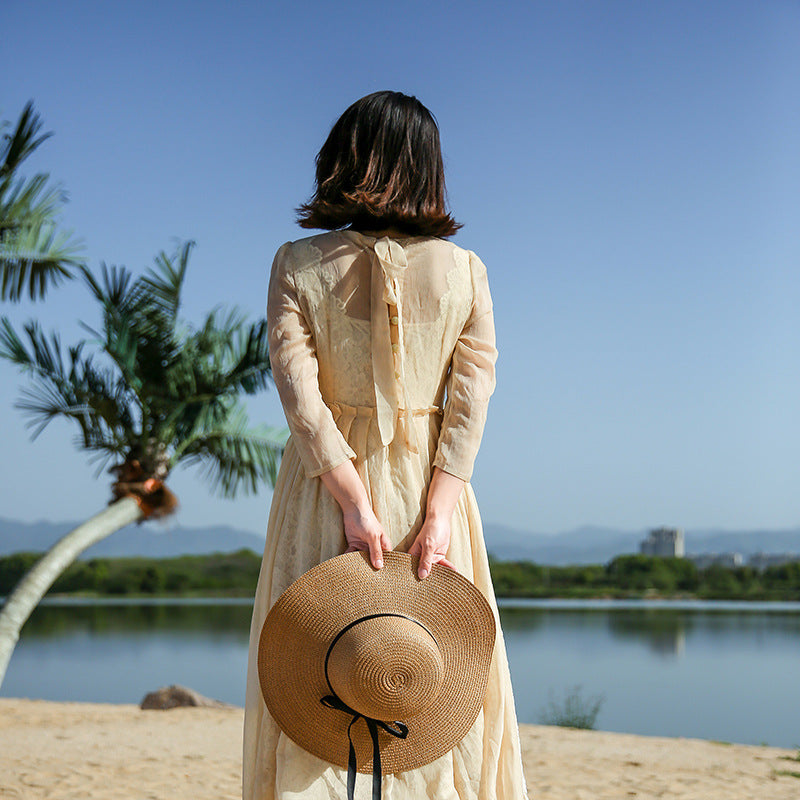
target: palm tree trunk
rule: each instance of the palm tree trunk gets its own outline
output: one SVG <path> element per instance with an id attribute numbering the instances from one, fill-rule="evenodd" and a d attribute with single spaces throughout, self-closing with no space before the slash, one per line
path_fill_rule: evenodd
<path id="1" fill-rule="evenodd" d="M 0 686 L 4 678 L 7 667 L 23 625 L 39 602 L 61 573 L 87 548 L 143 516 L 143 512 L 132 497 L 123 497 L 112 504 L 58 540 L 51 548 L 28 572 L 20 581 L 6 600 L 0 612 Z"/>

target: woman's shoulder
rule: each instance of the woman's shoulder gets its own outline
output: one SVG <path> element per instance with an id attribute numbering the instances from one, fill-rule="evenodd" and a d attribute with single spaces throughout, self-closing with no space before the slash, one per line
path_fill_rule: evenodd
<path id="1" fill-rule="evenodd" d="M 469 249 L 448 239 L 431 239 L 428 246 L 437 252 L 437 254 L 449 261 L 453 261 L 462 273 L 474 276 L 486 273 L 486 268 L 483 262 L 474 250 Z"/>
<path id="2" fill-rule="evenodd" d="M 326 257 L 358 244 L 358 239 L 361 235 L 354 231 L 342 230 L 330 230 L 289 241 L 280 247 L 277 254 L 292 264 L 296 268 L 316 263 Z"/>
<path id="3" fill-rule="evenodd" d="M 469 265 L 473 269 L 477 266 L 485 269 L 481 260 L 474 251 L 454 242 L 449 239 L 433 237 L 420 237 L 415 240 L 409 240 L 409 247 L 418 247 L 443 254 L 455 259 L 458 264 Z"/>
<path id="4" fill-rule="evenodd" d="M 322 232 L 287 242 L 280 247 L 276 255 L 276 261 L 280 261 L 283 271 L 292 272 L 318 266 L 324 261 L 368 248 L 372 248 L 381 236 L 347 229 Z M 485 271 L 485 266 L 475 252 L 445 238 L 429 236 L 392 236 L 392 238 L 406 250 L 409 255 L 422 255 L 435 258 L 440 257 L 449 262 L 453 259 L 458 266 L 474 271 Z"/>
<path id="5" fill-rule="evenodd" d="M 325 254 L 330 248 L 330 239 L 335 232 L 326 232 L 288 241 L 279 247 L 274 258 L 274 265 L 279 271 L 291 274 L 303 269 L 317 265 L 321 262 Z"/>

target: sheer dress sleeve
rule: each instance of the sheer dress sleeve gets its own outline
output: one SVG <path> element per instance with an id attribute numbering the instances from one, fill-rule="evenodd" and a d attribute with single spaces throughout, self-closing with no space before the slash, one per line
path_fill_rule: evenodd
<path id="1" fill-rule="evenodd" d="M 267 314 L 270 360 L 273 377 L 286 415 L 287 423 L 307 477 L 315 477 L 355 457 L 355 452 L 349 446 L 336 425 L 332 414 L 322 397 L 319 386 L 316 348 L 311 328 L 301 308 L 291 267 L 291 242 L 279 248 L 273 262 L 268 291 Z"/>
<path id="2" fill-rule="evenodd" d="M 472 308 L 454 349 L 447 386 L 447 397 L 437 451 L 433 465 L 466 481 L 470 479 L 485 424 L 489 399 L 495 387 L 495 366 L 497 355 L 492 307 L 486 268 L 478 256 L 470 251 L 470 268 L 473 291 Z"/>

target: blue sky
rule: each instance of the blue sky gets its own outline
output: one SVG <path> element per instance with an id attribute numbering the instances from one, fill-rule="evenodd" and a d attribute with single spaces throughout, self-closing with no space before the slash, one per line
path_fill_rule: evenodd
<path id="1" fill-rule="evenodd" d="M 28 171 L 49 171 L 70 193 L 63 221 L 85 240 L 89 264 L 120 263 L 139 271 L 178 239 L 197 240 L 185 293 L 184 315 L 194 321 L 215 304 L 237 305 L 254 317 L 263 315 L 269 266 L 279 244 L 307 234 L 293 224 L 293 209 L 311 193 L 314 157 L 335 118 L 356 98 L 386 87 L 418 95 L 440 123 L 451 208 L 464 227 L 455 240 L 478 253 L 489 268 L 500 350 L 497 387 L 473 481 L 485 521 L 549 534 L 587 523 L 637 529 L 663 524 L 685 527 L 778 528 L 800 525 L 797 454 L 800 450 L 800 239 L 797 234 L 800 195 L 800 2 L 757 2 L 469 2 L 22 2 L 4 3 L 0 57 L 0 117 L 13 120 L 31 98 L 54 135 L 29 162 Z M 80 520 L 106 505 L 109 485 L 72 446 L 73 430 L 57 422 L 31 443 L 15 404 L 21 382 L 13 367 L 0 362 L 4 452 L 0 515 L 23 519 Z M 171 482 L 181 499 L 180 525 L 223 523 L 264 533 L 270 491 L 228 502 L 213 496 L 194 472 L 177 471 Z M 69 343 L 83 335 L 76 321 L 97 322 L 85 288 L 76 281 L 50 293 L 46 301 L 2 308 L 17 323 L 35 316 Z M 283 424 L 274 390 L 248 403 L 253 422 Z"/>

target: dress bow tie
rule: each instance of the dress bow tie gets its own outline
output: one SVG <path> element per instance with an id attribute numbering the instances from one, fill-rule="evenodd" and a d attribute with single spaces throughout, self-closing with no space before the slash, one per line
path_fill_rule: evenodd
<path id="1" fill-rule="evenodd" d="M 406 444 L 411 452 L 418 452 L 411 404 L 409 399 L 405 369 L 405 348 L 403 318 L 403 285 L 408 264 L 405 252 L 397 242 L 386 236 L 374 242 L 371 279 L 371 338 L 373 375 L 375 387 L 378 426 L 382 443 L 385 447 L 393 441 L 397 425 L 401 426 Z M 396 343 L 392 342 L 391 325 L 397 325 Z M 391 321 L 388 306 L 394 307 Z"/>

